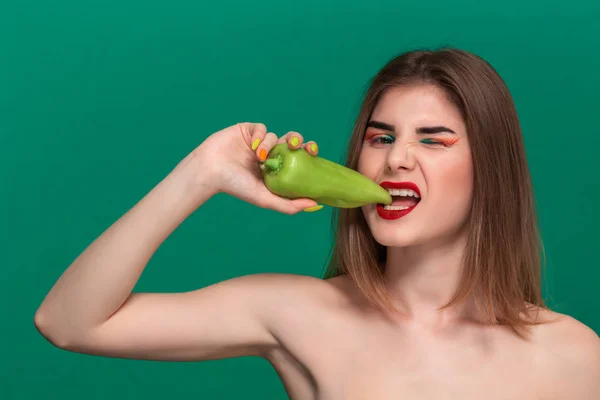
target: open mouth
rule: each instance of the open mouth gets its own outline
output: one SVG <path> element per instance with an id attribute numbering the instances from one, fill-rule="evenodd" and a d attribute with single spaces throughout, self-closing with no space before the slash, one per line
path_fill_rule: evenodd
<path id="1" fill-rule="evenodd" d="M 381 186 L 387 190 L 392 195 L 392 201 L 391 205 L 377 204 L 377 211 L 380 217 L 388 220 L 400 218 L 408 214 L 418 205 L 421 200 L 421 197 L 419 189 L 416 184 L 409 182 L 381 182 Z"/>
<path id="2" fill-rule="evenodd" d="M 383 209 L 393 211 L 404 210 L 415 207 L 419 203 L 421 199 L 418 193 L 411 189 L 388 189 L 388 191 L 392 196 L 392 205 L 383 205 Z"/>

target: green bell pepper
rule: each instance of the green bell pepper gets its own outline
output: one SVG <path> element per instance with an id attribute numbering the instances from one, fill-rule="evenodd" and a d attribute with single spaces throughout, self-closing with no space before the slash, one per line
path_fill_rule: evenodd
<path id="1" fill-rule="evenodd" d="M 305 149 L 290 149 L 287 143 L 280 143 L 273 148 L 264 162 L 260 163 L 265 186 L 273 193 L 289 199 L 304 198 L 309 198 L 319 203 L 340 208 L 354 208 L 373 203 L 392 204 L 392 198 L 390 193 L 372 180 L 356 171 L 326 159 L 309 154 Z"/>

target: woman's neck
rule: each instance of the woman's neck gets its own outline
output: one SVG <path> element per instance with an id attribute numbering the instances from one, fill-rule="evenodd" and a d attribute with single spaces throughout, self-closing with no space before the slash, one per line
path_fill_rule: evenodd
<path id="1" fill-rule="evenodd" d="M 408 247 L 388 247 L 387 252 L 387 260 L 384 279 L 391 300 L 403 317 L 422 324 L 438 326 L 457 320 L 470 319 L 476 319 L 476 314 L 473 302 L 469 300 L 447 309 L 439 310 L 451 300 L 459 285 L 463 268 L 463 258 L 466 246 L 466 234 L 445 244 L 435 243 L 430 243 Z"/>

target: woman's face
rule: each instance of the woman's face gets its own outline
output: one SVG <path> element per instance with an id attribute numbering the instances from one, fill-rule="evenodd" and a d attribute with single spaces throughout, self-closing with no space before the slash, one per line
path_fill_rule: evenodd
<path id="1" fill-rule="evenodd" d="M 394 201 L 392 207 L 370 204 L 362 207 L 367 222 L 376 240 L 382 245 L 403 247 L 421 244 L 434 240 L 451 240 L 457 236 L 467 219 L 470 210 L 473 186 L 471 154 L 465 124 L 457 108 L 447 100 L 442 90 L 430 84 L 392 88 L 384 95 L 373 112 L 366 130 L 358 164 L 358 171 L 386 188 L 391 188 Z"/>

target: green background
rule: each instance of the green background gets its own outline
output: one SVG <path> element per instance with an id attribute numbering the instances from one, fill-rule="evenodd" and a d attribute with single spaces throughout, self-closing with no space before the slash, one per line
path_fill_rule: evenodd
<path id="1" fill-rule="evenodd" d="M 600 3 L 508 0 L 484 6 L 480 0 L 411 2 L 358 0 L 283 2 L 274 0 L 250 2 L 152 1 L 3 1 L 0 7 L 0 86 L 1 266 L 2 348 L 0 360 L 0 396 L 4 399 L 104 399 L 110 396 L 153 399 L 194 397 L 216 399 L 286 399 L 283 387 L 267 361 L 249 358 L 193 363 L 167 363 L 100 358 L 57 350 L 39 335 L 33 325 L 34 312 L 58 276 L 85 247 L 159 182 L 175 164 L 212 132 L 243 120 L 262 122 L 279 135 L 293 129 L 318 142 L 322 156 L 340 162 L 366 83 L 389 58 L 416 47 L 457 46 L 481 55 L 495 66 L 513 93 L 521 117 L 549 262 L 545 293 L 555 310 L 574 316 L 600 333 L 598 238 L 598 127 L 597 120 L 600 88 Z M 288 216 L 250 206 L 226 195 L 217 195 L 195 213 L 159 248 L 136 289 L 146 291 L 187 291 L 246 273 L 284 272 L 321 276 L 329 247 L 331 209 L 311 214 Z M 307 249 L 302 257 L 285 257 L 286 252 Z"/>

